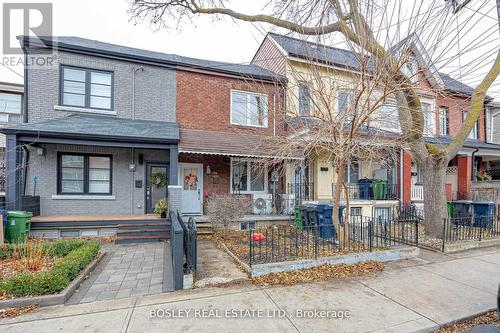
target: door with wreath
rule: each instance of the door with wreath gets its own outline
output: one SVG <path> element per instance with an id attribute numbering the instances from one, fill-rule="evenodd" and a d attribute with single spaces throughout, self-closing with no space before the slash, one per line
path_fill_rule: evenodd
<path id="1" fill-rule="evenodd" d="M 147 163 L 146 188 L 146 213 L 150 214 L 154 213 L 154 208 L 156 203 L 163 198 L 167 197 L 168 181 L 168 176 L 169 172 L 167 164 L 155 163 Z"/>
<path id="2" fill-rule="evenodd" d="M 202 164 L 188 163 L 179 163 L 179 184 L 182 184 L 182 214 L 200 215 L 202 212 L 202 198 L 203 166 Z"/>

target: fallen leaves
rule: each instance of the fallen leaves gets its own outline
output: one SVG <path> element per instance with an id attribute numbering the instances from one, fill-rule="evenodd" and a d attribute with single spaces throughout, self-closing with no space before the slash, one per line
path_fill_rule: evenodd
<path id="1" fill-rule="evenodd" d="M 38 308 L 38 305 L 34 304 L 26 306 L 17 308 L 8 308 L 0 309 L 0 318 L 9 318 L 17 316 L 23 314 L 31 312 L 37 308 Z"/>
<path id="2" fill-rule="evenodd" d="M 463 322 L 452 325 L 448 327 L 442 328 L 433 333 L 458 333 L 465 332 L 471 330 L 474 326 L 492 324 L 496 324 L 497 327 L 500 328 L 500 322 L 496 312 L 492 311 L 485 314 Z"/>
<path id="3" fill-rule="evenodd" d="M 33 273 L 43 271 L 48 271 L 52 267 L 54 262 L 53 258 L 46 257 L 38 258 L 34 261 L 33 259 L 29 260 L 28 258 L 23 257 L 21 258 L 11 258 L 0 260 L 0 279 L 7 278 L 13 276 L 22 272 L 28 272 Z"/>
<path id="4" fill-rule="evenodd" d="M 252 283 L 265 286 L 270 285 L 282 285 L 287 286 L 296 284 L 328 280 L 329 279 L 340 279 L 359 276 L 369 275 L 383 270 L 385 266 L 383 263 L 372 261 L 367 261 L 354 264 L 323 265 L 311 268 L 287 272 L 273 273 L 262 276 L 252 278 Z"/>

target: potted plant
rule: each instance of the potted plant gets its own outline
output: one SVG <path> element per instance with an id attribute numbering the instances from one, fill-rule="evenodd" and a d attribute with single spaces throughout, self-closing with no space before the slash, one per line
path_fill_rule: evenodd
<path id="1" fill-rule="evenodd" d="M 166 216 L 168 209 L 168 201 L 166 197 L 161 199 L 157 202 L 156 203 L 154 207 L 154 212 L 158 214 L 160 214 L 161 218 L 166 218 Z"/>

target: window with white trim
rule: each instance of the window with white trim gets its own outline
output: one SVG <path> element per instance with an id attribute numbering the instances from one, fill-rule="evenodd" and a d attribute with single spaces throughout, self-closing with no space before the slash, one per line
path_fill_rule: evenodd
<path id="1" fill-rule="evenodd" d="M 403 65 L 401 69 L 403 73 L 406 77 L 410 79 L 411 82 L 416 83 L 417 83 L 418 79 L 418 63 L 415 59 L 411 59 L 413 60 L 407 62 Z"/>
<path id="2" fill-rule="evenodd" d="M 449 116 L 448 112 L 449 112 L 447 107 L 440 107 L 439 110 L 439 121 L 440 131 L 440 135 L 449 135 Z"/>
<path id="3" fill-rule="evenodd" d="M 436 131 L 436 127 L 435 114 L 431 104 L 426 102 L 422 102 L 421 105 L 421 110 L 423 115 L 424 121 L 424 135 L 430 136 L 435 135 Z"/>
<path id="4" fill-rule="evenodd" d="M 66 66 L 61 66 L 61 88 L 60 104 L 64 106 L 87 108 L 105 110 L 112 110 L 113 106 L 113 102 L 112 98 L 113 92 L 113 73 L 111 72 L 90 69 Z"/>
<path id="5" fill-rule="evenodd" d="M 471 131 L 468 136 L 469 139 L 478 139 L 478 122 L 477 119 Z M 469 112 L 465 111 L 463 113 L 463 120 L 464 122 L 466 118 L 468 113 Z"/>
<path id="6" fill-rule="evenodd" d="M 241 125 L 263 127 L 267 127 L 268 123 L 268 100 L 267 95 L 243 91 L 231 90 L 231 124 Z"/>
<path id="7" fill-rule="evenodd" d="M 307 116 L 311 115 L 311 102 L 310 91 L 309 86 L 305 83 L 300 83 L 298 86 L 298 107 L 299 115 L 302 116 Z"/>
<path id="8" fill-rule="evenodd" d="M 358 183 L 358 182 L 360 178 L 360 165 L 359 161 L 351 161 L 351 162 L 347 164 L 345 168 L 344 175 L 345 183 Z"/>
<path id="9" fill-rule="evenodd" d="M 380 124 L 380 129 L 395 132 L 400 132 L 399 116 L 397 107 L 394 105 L 385 103 L 379 107 L 377 111 L 376 116 L 377 117 L 376 122 Z"/>
<path id="10" fill-rule="evenodd" d="M 231 176 L 232 174 L 231 188 L 232 192 L 265 192 L 267 189 L 266 183 L 267 173 L 267 169 L 261 165 L 248 160 L 232 159 L 231 162 Z"/>

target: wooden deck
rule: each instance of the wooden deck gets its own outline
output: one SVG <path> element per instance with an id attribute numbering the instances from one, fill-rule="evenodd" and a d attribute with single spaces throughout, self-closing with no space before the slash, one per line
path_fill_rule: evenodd
<path id="1" fill-rule="evenodd" d="M 65 215 L 43 216 L 37 216 L 32 218 L 32 223 L 45 222 L 74 222 L 97 221 L 138 221 L 156 219 L 160 219 L 160 216 L 151 214 L 152 215 Z"/>

